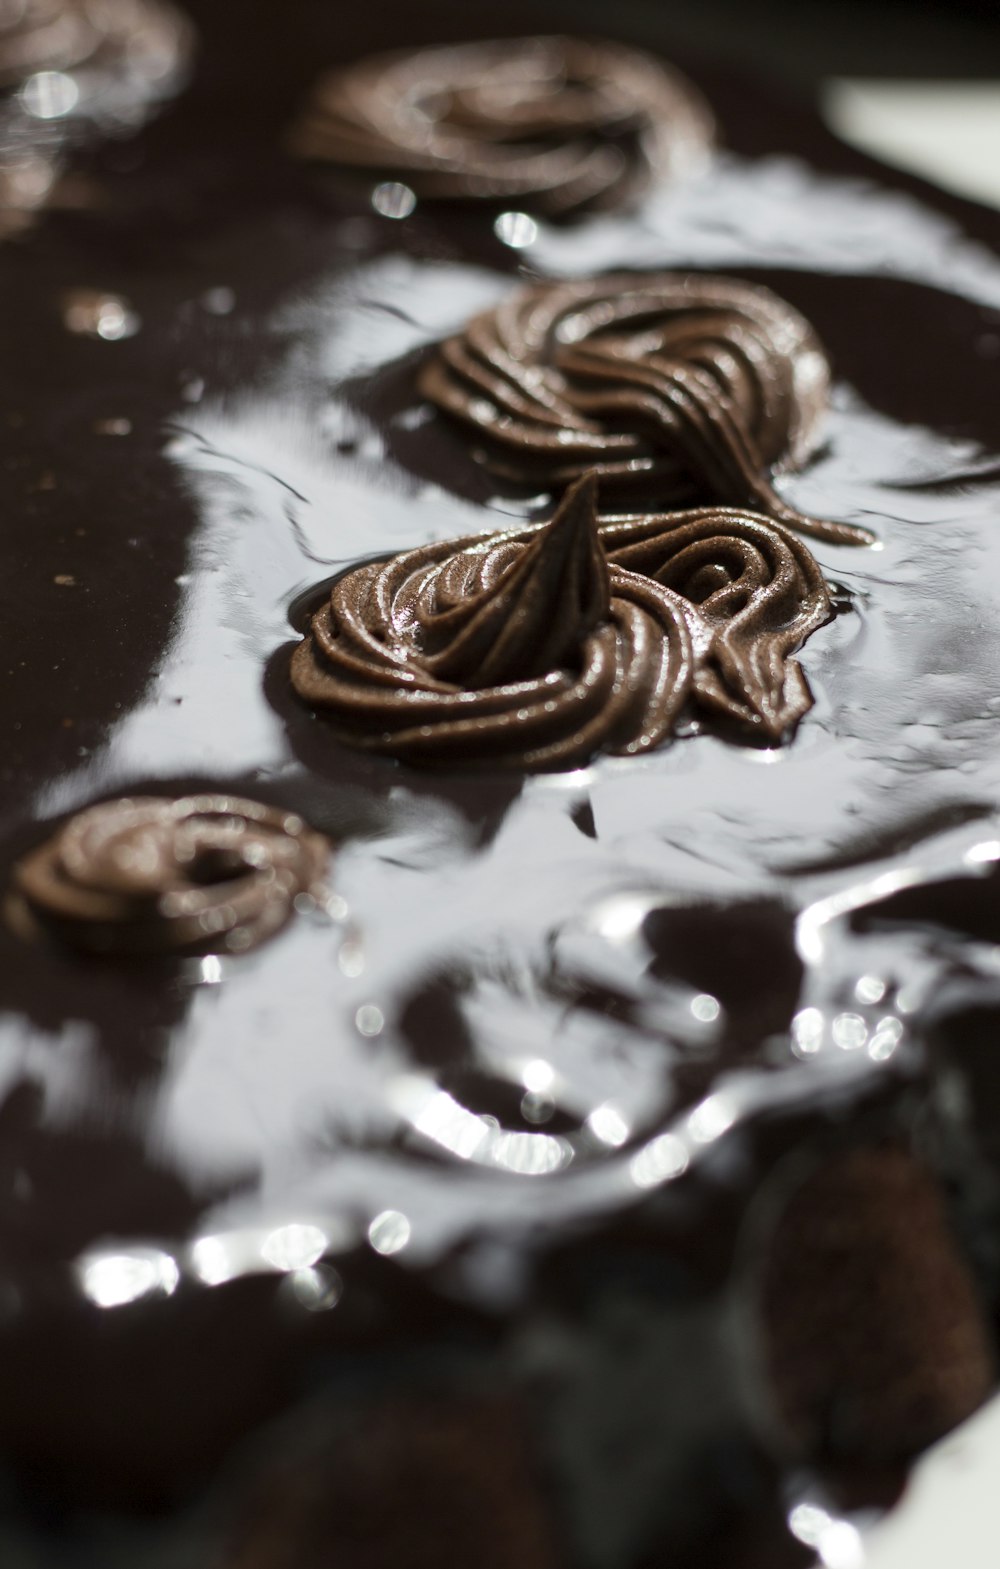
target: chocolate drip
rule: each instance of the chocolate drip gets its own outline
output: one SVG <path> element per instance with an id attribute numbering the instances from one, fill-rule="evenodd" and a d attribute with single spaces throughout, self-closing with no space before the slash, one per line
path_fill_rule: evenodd
<path id="1" fill-rule="evenodd" d="M 694 604 L 710 641 L 695 671 L 695 693 L 700 705 L 749 726 L 777 742 L 790 732 L 814 701 L 800 665 L 789 657 L 832 613 L 828 590 L 817 562 L 805 545 L 783 526 L 735 509 L 714 509 L 633 520 L 609 521 L 602 526 L 602 539 L 611 563 L 653 578 Z"/>
<path id="2" fill-rule="evenodd" d="M 436 543 L 354 571 L 339 580 L 292 659 L 292 682 L 303 700 L 330 713 L 338 736 L 353 745 L 423 764 L 460 765 L 488 761 L 494 766 L 542 770 L 578 766 L 600 750 L 639 753 L 664 740 L 691 690 L 699 628 L 695 611 L 672 590 L 606 562 L 596 533 L 596 482 L 588 476 L 571 489 L 551 522 L 535 534 Z"/>
<path id="3" fill-rule="evenodd" d="M 294 815 L 232 796 L 206 795 L 177 799 L 123 798 L 94 806 L 72 817 L 55 835 L 16 864 L 13 877 L 13 912 L 81 950 L 113 954 L 243 951 L 257 945 L 285 925 L 297 896 L 319 887 L 328 857 L 329 844 Z"/>
<path id="4" fill-rule="evenodd" d="M 482 442 L 481 458 L 497 475 L 521 484 L 560 488 L 588 469 L 599 473 L 603 500 L 639 490 L 659 507 L 711 502 L 751 507 L 814 537 L 838 543 L 871 544 L 870 532 L 847 524 L 806 518 L 777 495 L 770 473 L 802 462 L 811 449 L 825 406 L 830 370 L 813 328 L 794 309 L 767 290 L 725 278 L 666 273 L 648 276 L 620 274 L 603 279 L 537 285 L 471 320 L 463 333 L 443 342 L 419 375 L 420 393 L 471 429 Z"/>
<path id="5" fill-rule="evenodd" d="M 675 176 L 703 162 L 712 136 L 711 115 L 694 89 L 677 73 L 641 52 L 603 41 L 547 37 L 481 43 L 375 57 L 323 78 L 292 137 L 292 149 L 301 155 L 405 180 L 422 198 L 519 202 L 551 216 L 587 208 L 620 207 L 638 196 L 654 175 Z"/>

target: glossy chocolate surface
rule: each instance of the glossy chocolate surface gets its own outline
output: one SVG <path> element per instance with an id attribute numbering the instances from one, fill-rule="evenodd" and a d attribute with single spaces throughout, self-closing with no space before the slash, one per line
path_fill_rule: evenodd
<path id="1" fill-rule="evenodd" d="M 513 1399 L 518 1409 L 492 1424 L 505 1475 L 519 1475 L 527 1445 L 547 1486 L 513 1554 L 570 1568 L 807 1562 L 784 1519 L 812 1483 L 767 1391 L 755 1276 L 803 1157 L 888 1136 L 915 1150 L 959 1200 L 961 1243 L 991 1317 L 1000 1280 L 990 1046 L 997 1001 L 1000 583 L 999 221 L 840 150 L 811 116 L 690 67 L 718 113 L 728 151 L 700 180 L 653 193 L 633 216 L 500 227 L 476 214 L 387 216 L 281 153 L 281 137 L 317 70 L 368 24 L 307 6 L 249 12 L 241 60 L 212 12 L 199 81 L 137 144 L 110 144 L 86 165 L 93 205 L 54 215 L 0 250 L 4 869 L 47 838 L 64 815 L 108 796 L 222 791 L 294 811 L 335 844 L 333 897 L 252 953 L 127 964 L 95 961 L 3 930 L 0 1443 L 10 1471 L 3 1551 L 45 1568 L 80 1562 L 299 1569 L 309 1559 L 292 1526 L 253 1560 L 245 1535 L 273 1487 L 272 1519 L 317 1512 L 354 1404 L 378 1427 L 379 1392 L 401 1400 L 416 1431 L 428 1383 L 440 1410 Z M 749 749 L 706 731 L 643 758 L 604 758 L 566 775 L 423 773 L 340 746 L 289 690 L 288 660 L 316 608 L 315 586 L 367 558 L 550 515 L 551 499 L 502 496 L 415 390 L 422 351 L 534 273 L 579 275 L 625 267 L 706 269 L 765 283 L 813 322 L 833 363 L 833 401 L 817 456 L 781 490 L 802 512 L 870 527 L 879 548 L 814 547 L 840 610 L 798 656 L 816 701 L 787 747 Z M 865 1468 L 840 1505 L 884 1499 L 896 1483 Z M 118 305 L 110 336 L 72 309 L 82 294 Z M 300 1453 L 305 1500 L 299 1513 L 273 1456 Z M 464 1416 L 440 1414 L 439 1452 L 463 1448 Z M 76 1512 L 125 1504 L 128 1524 Z M 168 1509 L 148 1529 L 132 1518 L 138 1506 Z"/>

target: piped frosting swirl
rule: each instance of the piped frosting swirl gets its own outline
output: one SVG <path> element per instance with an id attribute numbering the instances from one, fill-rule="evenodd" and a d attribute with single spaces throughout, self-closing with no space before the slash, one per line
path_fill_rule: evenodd
<path id="1" fill-rule="evenodd" d="M 304 157 L 334 163 L 405 181 L 419 197 L 523 204 L 534 211 L 556 217 L 586 208 L 619 207 L 638 196 L 654 176 L 672 177 L 703 163 L 712 137 L 712 117 L 694 88 L 680 75 L 644 53 L 604 41 L 559 37 L 539 37 L 469 44 L 373 57 L 322 78 L 291 138 L 293 151 Z"/>
<path id="2" fill-rule="evenodd" d="M 421 764 L 458 767 L 488 762 L 497 767 L 540 770 L 576 767 L 600 750 L 641 753 L 664 739 L 692 687 L 694 656 L 691 608 L 672 590 L 607 563 L 597 535 L 594 480 L 587 477 L 570 490 L 551 522 L 531 535 L 482 537 L 434 544 L 356 570 L 339 579 L 292 658 L 292 681 L 302 699 L 328 714 L 338 735 L 351 745 Z"/>
<path id="3" fill-rule="evenodd" d="M 176 799 L 153 797 L 121 798 L 89 807 L 69 819 L 55 835 L 20 860 L 13 873 L 14 914 L 26 911 L 33 925 L 79 949 L 106 954 L 178 954 L 245 951 L 277 932 L 289 919 L 297 895 L 319 891 L 329 856 L 329 844 L 294 814 L 235 797 L 208 794 Z"/>
<path id="4" fill-rule="evenodd" d="M 693 685 L 699 707 L 738 723 L 773 743 L 789 735 L 814 702 L 805 677 L 792 655 L 812 632 L 832 617 L 828 587 L 813 554 L 790 530 L 756 515 L 734 509 L 715 508 L 635 519 L 605 520 L 600 533 L 611 564 L 654 579 L 679 595 L 696 610 L 698 657 Z"/>
<path id="5" fill-rule="evenodd" d="M 572 486 L 550 523 L 532 532 L 438 543 L 355 569 L 337 580 L 291 660 L 291 679 L 301 699 L 327 716 L 337 736 L 349 745 L 423 765 L 460 767 L 480 764 L 536 771 L 580 766 L 601 750 L 623 755 L 644 753 L 666 739 L 690 701 L 730 716 L 768 739 L 781 740 L 812 702 L 805 679 L 787 655 L 831 613 L 821 573 L 804 545 L 782 528 L 748 514 L 720 510 L 612 523 L 598 532 L 595 477 L 587 476 Z"/>
<path id="6" fill-rule="evenodd" d="M 777 494 L 772 473 L 801 464 L 812 448 L 826 405 L 830 369 L 814 331 L 799 313 L 767 289 L 720 277 L 664 273 L 534 285 L 470 320 L 463 332 L 441 343 L 421 369 L 418 390 L 477 437 L 479 459 L 501 478 L 532 487 L 561 488 L 588 470 L 600 476 L 602 505 L 637 492 L 658 508 L 713 502 L 752 508 L 805 534 L 837 543 L 868 544 L 873 536 L 851 525 L 805 517 Z"/>

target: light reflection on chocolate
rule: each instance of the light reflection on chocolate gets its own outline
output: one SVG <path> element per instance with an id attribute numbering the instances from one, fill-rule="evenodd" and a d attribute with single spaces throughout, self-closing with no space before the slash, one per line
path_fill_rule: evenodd
<path id="1" fill-rule="evenodd" d="M 537 284 L 472 319 L 463 332 L 443 342 L 419 373 L 420 393 L 475 434 L 481 459 L 498 477 L 528 486 L 560 488 L 590 469 L 600 475 L 602 503 L 638 492 L 658 508 L 713 502 L 751 507 L 800 531 L 832 543 L 868 544 L 871 533 L 851 525 L 805 517 L 777 494 L 771 474 L 800 464 L 812 449 L 826 405 L 829 371 L 823 349 L 809 324 L 797 311 L 766 289 L 726 278 L 668 273 L 648 275 L 620 273 L 603 279 Z"/>
<path id="2" fill-rule="evenodd" d="M 691 698 L 777 742 L 812 704 L 808 685 L 789 653 L 831 614 L 822 573 L 802 542 L 767 520 L 727 509 L 615 522 L 599 534 L 594 475 L 572 486 L 550 523 L 533 533 L 439 543 L 356 569 L 338 580 L 292 659 L 292 683 L 303 700 L 329 715 L 336 734 L 349 744 L 426 765 L 478 763 L 534 770 L 577 767 L 602 750 L 627 755 L 645 752 L 665 740 Z"/>
<path id="3" fill-rule="evenodd" d="M 297 896 L 319 890 L 330 850 L 325 838 L 311 831 L 297 815 L 228 795 L 198 795 L 185 798 L 122 798 L 96 805 L 75 815 L 51 838 L 17 862 L 13 875 L 13 915 L 82 950 L 110 954 L 195 953 L 249 950 L 279 930 L 290 917 Z"/>
<path id="4" fill-rule="evenodd" d="M 588 208 L 619 207 L 638 197 L 654 177 L 681 174 L 704 163 L 713 132 L 710 113 L 695 90 L 676 72 L 642 52 L 604 41 L 555 36 L 469 44 L 370 58 L 322 79 L 290 140 L 300 156 L 403 179 L 419 197 L 520 203 L 552 217 Z"/>

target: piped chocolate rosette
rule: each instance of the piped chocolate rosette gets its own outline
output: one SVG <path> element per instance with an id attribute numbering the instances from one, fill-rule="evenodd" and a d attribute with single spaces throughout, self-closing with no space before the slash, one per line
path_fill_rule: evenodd
<path id="1" fill-rule="evenodd" d="M 323 77 L 291 138 L 292 150 L 301 156 L 404 182 L 421 198 L 522 204 L 533 212 L 557 217 L 590 208 L 613 208 L 629 204 L 656 177 L 672 178 L 704 163 L 712 138 L 712 117 L 699 95 L 683 77 L 645 53 L 605 41 L 560 37 L 541 37 L 474 43 L 373 57 Z"/>
<path id="2" fill-rule="evenodd" d="M 701 710 L 729 719 L 773 743 L 786 738 L 814 702 L 802 668 L 791 656 L 833 614 L 828 588 L 813 554 L 790 530 L 752 513 L 728 508 L 710 508 L 657 516 L 604 520 L 599 532 L 611 569 L 625 569 L 663 585 L 690 605 L 696 653 L 693 694 Z"/>
<path id="3" fill-rule="evenodd" d="M 501 479 L 521 486 L 560 490 L 588 470 L 600 478 L 602 509 L 637 497 L 658 510 L 709 503 L 750 508 L 811 537 L 837 544 L 871 544 L 871 533 L 854 525 L 805 517 L 777 492 L 773 475 L 800 465 L 812 450 L 826 405 L 829 380 L 828 362 L 813 329 L 798 312 L 767 289 L 722 277 L 664 273 L 534 285 L 470 321 L 463 332 L 442 342 L 420 370 L 419 391 L 475 437 L 477 458 Z"/>
<path id="4" fill-rule="evenodd" d="M 277 932 L 289 919 L 299 894 L 320 894 L 329 856 L 329 843 L 294 814 L 236 797 L 208 794 L 175 799 L 155 797 L 120 798 L 85 809 L 68 820 L 54 836 L 16 863 L 12 888 L 14 924 L 44 932 L 84 951 L 117 955 L 186 954 L 247 951 Z"/>
<path id="5" fill-rule="evenodd" d="M 690 702 L 736 719 L 764 738 L 779 740 L 812 702 L 805 679 L 788 653 L 831 614 L 825 583 L 808 550 L 785 529 L 731 509 L 626 521 L 598 532 L 595 477 L 589 475 L 572 486 L 549 523 L 532 532 L 433 544 L 360 567 L 338 579 L 291 659 L 291 679 L 300 697 L 327 718 L 338 738 L 350 745 L 425 766 L 491 766 L 536 771 L 578 767 L 601 752 L 640 755 L 666 740 Z"/>

